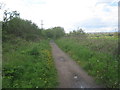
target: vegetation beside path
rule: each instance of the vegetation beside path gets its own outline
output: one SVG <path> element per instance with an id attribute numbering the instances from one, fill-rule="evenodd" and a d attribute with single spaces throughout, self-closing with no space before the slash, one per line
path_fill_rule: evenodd
<path id="1" fill-rule="evenodd" d="M 85 33 L 82 29 L 78 29 L 77 31 L 74 30 L 69 33 L 65 33 L 64 28 L 60 27 L 56 27 L 45 29 L 41 28 L 41 29 L 34 23 L 32 21 L 21 19 L 19 15 L 20 15 L 17 11 L 9 12 L 6 10 L 4 13 L 4 18 L 2 22 L 2 56 L 3 62 L 2 75 L 3 79 L 2 80 L 3 85 L 2 83 L 3 88 L 53 88 L 58 86 L 58 78 L 51 52 L 51 48 L 49 44 L 49 40 L 54 39 L 52 40 L 56 40 L 56 42 L 59 46 L 61 48 L 71 56 L 77 62 L 91 75 L 95 78 L 98 83 L 101 83 L 110 88 L 115 88 L 120 86 L 118 81 L 119 77 L 118 73 L 120 72 L 119 67 L 119 62 L 118 47 L 118 38 L 119 34 L 117 32 L 103 33 Z"/>
<path id="2" fill-rule="evenodd" d="M 31 21 L 25 20 L 18 18 L 14 18 L 9 21 L 5 22 L 3 22 L 2 31 L 3 29 L 2 35 L 3 33 L 3 42 L 2 46 L 3 50 L 2 56 L 3 60 L 2 75 L 2 87 L 5 88 L 55 88 L 58 84 L 57 72 L 55 67 L 51 52 L 51 48 L 49 44 L 49 40 L 45 39 L 45 37 L 42 33 L 42 30 L 37 27 L 36 24 L 32 23 Z"/>
<path id="3" fill-rule="evenodd" d="M 119 61 L 118 56 L 117 39 L 113 37 L 110 37 L 113 39 L 102 37 L 103 38 L 97 37 L 93 37 L 91 38 L 85 34 L 81 34 L 81 36 L 75 35 L 69 35 L 63 38 L 56 40 L 56 42 L 60 48 L 66 52 L 81 66 L 88 72 L 88 74 L 93 76 L 96 80 L 96 82 L 100 83 L 106 86 L 106 87 L 113 88 L 118 88 L 119 86 L 118 69 L 118 65 Z"/>

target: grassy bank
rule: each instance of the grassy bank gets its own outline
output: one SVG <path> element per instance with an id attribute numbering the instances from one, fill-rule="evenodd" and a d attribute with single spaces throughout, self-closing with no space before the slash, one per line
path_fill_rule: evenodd
<path id="1" fill-rule="evenodd" d="M 19 38 L 16 38 L 15 40 L 8 42 L 3 43 L 3 84 L 3 88 L 47 88 L 56 87 L 58 83 L 57 82 L 57 74 L 51 54 L 51 49 L 47 40 L 43 40 L 39 42 L 34 42 L 23 40 Z"/>
<path id="2" fill-rule="evenodd" d="M 117 44 L 115 40 L 113 39 L 109 39 L 103 38 L 105 39 L 97 38 L 98 39 L 91 38 L 87 39 L 89 38 L 70 37 L 66 38 L 58 39 L 56 42 L 59 46 L 62 49 L 66 52 L 82 67 L 88 72 L 88 74 L 94 77 L 97 83 L 101 83 L 107 87 L 112 88 L 118 87 L 118 58 L 116 57 L 117 51 L 116 44 Z"/>

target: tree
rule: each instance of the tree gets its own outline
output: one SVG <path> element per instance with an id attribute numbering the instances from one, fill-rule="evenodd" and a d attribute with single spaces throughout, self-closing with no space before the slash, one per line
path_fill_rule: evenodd
<path id="1" fill-rule="evenodd" d="M 84 33 L 83 29 L 79 28 L 81 29 L 77 28 L 79 29 L 77 30 L 70 31 L 68 36 L 71 36 L 84 38 L 86 37 L 85 31 Z"/>
<path id="2" fill-rule="evenodd" d="M 49 38 L 53 38 L 53 33 L 52 29 L 48 28 L 50 29 L 44 30 L 43 29 L 44 37 Z"/>
<path id="3" fill-rule="evenodd" d="M 82 29 L 78 29 L 77 32 L 79 34 L 85 34 L 85 33 Z"/>
<path id="4" fill-rule="evenodd" d="M 4 22 L 3 33 L 3 40 L 6 41 L 4 40 L 8 40 L 12 37 L 7 37 L 10 35 L 14 35 L 12 36 L 18 37 L 24 39 L 28 41 L 32 40 L 33 41 L 40 39 L 41 36 L 42 38 L 41 31 L 36 24 L 31 22 L 32 21 L 26 20 L 24 20 L 20 18 L 15 17 L 17 18 L 14 18 L 7 22 Z"/>
<path id="5" fill-rule="evenodd" d="M 46 30 L 43 30 L 44 36 L 48 38 L 56 39 L 61 37 L 65 35 L 65 33 L 64 28 L 60 27 L 53 27 L 55 28 L 50 28 Z"/>
<path id="6" fill-rule="evenodd" d="M 19 13 L 16 11 L 9 12 L 6 10 L 5 9 L 4 14 L 3 21 L 6 22 L 10 20 L 11 20 L 16 17 L 20 17 L 20 13 Z"/>
<path id="7" fill-rule="evenodd" d="M 65 35 L 65 33 L 64 28 L 60 27 L 54 27 L 53 30 L 54 35 L 54 39 L 56 39 L 61 37 Z"/>

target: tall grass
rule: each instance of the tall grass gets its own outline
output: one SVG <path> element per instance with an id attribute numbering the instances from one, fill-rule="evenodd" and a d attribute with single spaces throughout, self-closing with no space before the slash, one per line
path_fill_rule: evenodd
<path id="1" fill-rule="evenodd" d="M 110 45 L 113 50 L 112 52 L 111 48 L 109 51 L 109 48 L 105 49 L 104 47 L 106 47 L 110 46 L 108 45 L 113 43 L 111 39 L 111 43 L 109 40 L 107 42 L 105 38 L 104 40 L 102 39 L 85 39 L 81 38 L 81 39 L 77 37 L 77 38 L 70 37 L 68 38 L 63 38 L 56 41 L 57 44 L 75 60 L 76 60 L 77 63 L 87 71 L 89 75 L 92 75 L 95 79 L 97 83 L 101 83 L 107 87 L 112 88 L 117 88 L 119 87 L 118 78 L 118 59 L 116 55 L 114 55 L 116 48 L 115 46 Z M 105 44 L 108 43 L 110 44 Z M 101 46 L 102 45 L 104 46 Z"/>
<path id="2" fill-rule="evenodd" d="M 3 84 L 3 88 L 53 88 L 57 86 L 58 85 L 57 78 L 57 74 L 56 70 L 54 66 L 54 64 L 51 53 L 51 49 L 47 40 L 43 40 L 39 42 L 29 42 L 17 39 L 16 43 L 14 40 L 14 44 L 10 42 L 3 43 Z"/>

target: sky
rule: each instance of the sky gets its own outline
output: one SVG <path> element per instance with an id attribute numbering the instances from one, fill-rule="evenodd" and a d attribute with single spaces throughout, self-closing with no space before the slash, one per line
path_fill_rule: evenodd
<path id="1" fill-rule="evenodd" d="M 67 33 L 71 31 L 76 30 L 79 28 L 81 28 L 86 32 L 110 32 L 117 31 L 118 29 L 118 1 L 120 0 L 0 0 L 0 2 L 5 4 L 5 6 L 1 9 L 0 10 L 0 20 L 2 20 L 3 15 L 3 11 L 6 10 L 12 11 L 16 10 L 20 13 L 20 17 L 24 19 L 30 20 L 35 23 L 41 28 L 41 20 L 43 20 L 43 28 L 48 29 L 46 28 L 51 28 L 56 26 L 60 26 L 64 28 Z"/>

